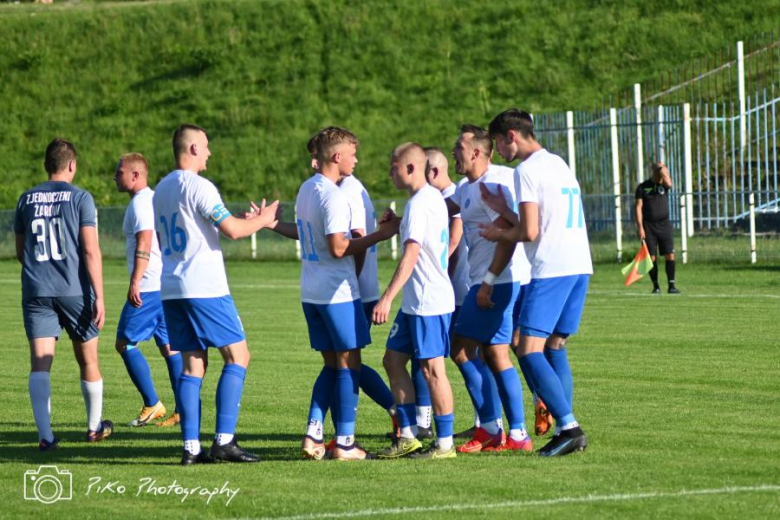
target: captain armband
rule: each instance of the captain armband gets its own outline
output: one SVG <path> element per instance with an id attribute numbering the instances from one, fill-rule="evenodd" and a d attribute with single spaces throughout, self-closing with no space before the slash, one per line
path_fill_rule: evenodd
<path id="1" fill-rule="evenodd" d="M 150 252 L 148 251 L 136 250 L 135 253 L 135 257 L 141 259 L 149 260 L 150 258 Z"/>

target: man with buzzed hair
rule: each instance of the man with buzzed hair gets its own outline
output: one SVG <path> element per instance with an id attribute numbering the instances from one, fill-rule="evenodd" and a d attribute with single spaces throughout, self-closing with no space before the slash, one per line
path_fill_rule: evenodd
<path id="1" fill-rule="evenodd" d="M 492 225 L 485 228 L 482 234 L 488 240 L 514 244 L 522 241 L 531 267 L 531 281 L 524 296 L 520 317 L 520 341 L 516 353 L 524 373 L 555 419 L 556 427 L 553 439 L 538 452 L 543 456 L 562 456 L 586 449 L 588 442 L 573 413 L 573 382 L 566 349 L 567 339 L 578 330 L 592 266 L 579 183 L 562 158 L 548 152 L 535 140 L 533 119 L 527 112 L 516 109 L 509 109 L 496 116 L 490 123 L 490 136 L 495 139 L 498 152 L 507 161 L 521 160 L 513 175 L 519 202 L 518 209 L 486 189 L 482 189 L 483 201 L 512 225 L 509 229 Z"/>
<path id="2" fill-rule="evenodd" d="M 374 309 L 373 322 L 379 325 L 387 322 L 393 298 L 403 289 L 402 305 L 396 316 L 388 338 L 384 362 L 396 400 L 401 433 L 392 446 L 378 454 L 383 458 L 396 458 L 410 455 L 415 458 L 451 458 L 456 456 L 452 435 L 454 419 L 452 390 L 446 374 L 445 357 L 450 353 L 449 325 L 454 306 L 454 294 L 447 270 L 449 261 L 449 222 L 446 204 L 440 192 L 426 182 L 427 157 L 424 150 L 417 143 L 405 143 L 395 148 L 390 161 L 390 175 L 396 188 L 407 191 L 410 197 L 405 209 L 401 227 L 403 253 L 392 279 Z M 414 412 L 414 386 L 406 366 L 410 359 L 418 360 L 431 394 L 436 432 L 436 441 L 427 450 L 420 452 L 422 445 L 416 437 L 412 423 Z"/>
<path id="3" fill-rule="evenodd" d="M 80 370 L 81 388 L 87 411 L 87 442 L 98 442 L 112 434 L 113 423 L 102 419 L 103 382 L 98 363 L 98 331 L 103 327 L 105 319 L 101 253 L 98 243 L 96 210 L 92 196 L 88 192 L 71 185 L 77 170 L 77 153 L 73 144 L 63 139 L 54 139 L 46 149 L 44 165 L 49 179 L 22 194 L 17 205 L 14 224 L 17 258 L 22 265 L 22 311 L 31 353 L 31 369 L 28 386 L 39 439 L 39 451 L 57 450 L 59 443 L 51 430 L 51 393 L 50 372 L 55 352 L 56 342 L 64 327 L 70 337 Z"/>
<path id="4" fill-rule="evenodd" d="M 296 200 L 297 223 L 276 222 L 271 228 L 279 234 L 300 240 L 302 265 L 301 278 L 301 300 L 308 328 L 311 347 L 322 355 L 324 365 L 313 386 L 307 431 L 302 444 L 302 453 L 308 458 L 319 460 L 326 455 L 322 429 L 323 416 L 331 405 L 335 391 L 336 443 L 332 452 L 333 458 L 341 460 L 362 460 L 370 455 L 355 442 L 355 425 L 362 364 L 360 350 L 371 342 L 360 294 L 354 257 L 397 233 L 398 220 L 385 215 L 374 233 L 358 238 L 350 238 L 351 213 L 348 198 L 338 186 L 339 180 L 352 174 L 357 162 L 358 138 L 344 128 L 330 127 L 318 133 L 313 146 L 319 171 L 301 185 Z"/>
<path id="5" fill-rule="evenodd" d="M 158 185 L 153 197 L 155 224 L 162 256 L 161 297 L 172 349 L 182 352 L 185 366 L 179 383 L 178 392 L 184 450 L 180 464 L 187 466 L 217 460 L 233 462 L 258 462 L 257 456 L 242 449 L 236 442 L 235 435 L 240 403 L 250 355 L 243 328 L 229 289 L 219 239 L 220 233 L 231 239 L 247 237 L 265 227 L 274 225 L 277 219 L 278 200 L 266 207 L 264 199 L 259 207 L 251 202 L 251 211 L 240 218 L 233 217 L 225 206 L 216 187 L 199 173 L 206 170 L 211 151 L 205 130 L 197 126 L 184 124 L 175 130 L 172 141 L 177 169 L 167 175 Z M 217 347 L 225 363 L 217 386 L 215 438 L 209 455 L 202 451 L 200 443 L 200 392 L 207 365 L 209 347 Z"/>
<path id="6" fill-rule="evenodd" d="M 530 269 L 523 250 L 511 244 L 492 244 L 480 236 L 480 226 L 492 224 L 509 227 L 502 217 L 483 203 L 480 194 L 480 187 L 484 186 L 505 200 L 512 207 L 515 203 L 515 192 L 511 169 L 491 164 L 492 142 L 486 130 L 474 125 L 463 125 L 453 151 L 457 173 L 467 176 L 468 183 L 461 186 L 447 201 L 450 214 L 460 213 L 469 250 L 470 288 L 455 323 L 452 358 L 460 368 L 473 403 L 479 414 L 480 424 L 471 440 L 457 449 L 463 453 L 474 453 L 486 450 L 532 451 L 532 442 L 526 431 L 521 383 L 517 372 L 508 355 L 515 319 L 514 312 L 516 300 L 520 296 L 522 286 L 528 283 Z M 501 414 L 502 403 L 509 423 L 509 435 L 504 436 Z M 476 352 L 481 349 L 486 363 L 481 362 Z M 494 377 L 486 373 L 485 364 Z"/>
<path id="7" fill-rule="evenodd" d="M 155 224 L 153 202 L 154 191 L 148 186 L 148 162 L 141 153 L 129 153 L 120 157 L 114 175 L 118 191 L 128 193 L 131 199 L 126 211 L 123 223 L 123 229 L 126 239 L 126 253 L 130 282 L 126 301 L 119 319 L 115 348 L 122 358 L 130 377 L 143 399 L 143 405 L 137 417 L 130 422 L 130 426 L 143 426 L 166 415 L 166 408 L 156 393 L 149 364 L 137 344 L 153 337 L 167 365 L 171 386 L 175 395 L 183 366 L 182 355 L 170 348 L 160 292 L 160 279 L 162 263 L 158 241 L 154 234 Z M 175 411 L 169 419 L 157 424 L 163 426 L 172 426 L 179 423 L 179 412 Z"/>

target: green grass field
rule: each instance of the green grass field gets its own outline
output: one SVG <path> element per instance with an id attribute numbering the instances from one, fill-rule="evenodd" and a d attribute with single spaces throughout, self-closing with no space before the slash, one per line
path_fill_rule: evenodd
<path id="1" fill-rule="evenodd" d="M 777 518 L 780 513 L 780 412 L 777 404 L 780 324 L 777 319 L 780 266 L 683 266 L 678 275 L 682 296 L 651 296 L 646 280 L 624 289 L 617 266 L 597 264 L 580 333 L 571 341 L 570 356 L 575 377 L 575 409 L 591 440 L 586 453 L 549 461 L 534 456 L 476 455 L 429 463 L 408 461 L 318 462 L 300 460 L 298 449 L 305 425 L 311 385 L 319 369 L 319 356 L 310 351 L 298 296 L 298 264 L 231 262 L 228 267 L 231 287 L 246 328 L 253 359 L 243 397 L 238 439 L 265 459 L 261 464 L 179 467 L 179 430 L 124 427 L 142 405 L 112 344 L 125 290 L 125 265 L 115 260 L 106 264 L 107 323 L 100 349 L 105 385 L 105 416 L 117 424 L 115 435 L 99 446 L 82 442 L 85 416 L 77 369 L 67 341 L 61 343 L 52 373 L 54 430 L 63 440 L 61 451 L 40 455 L 27 393 L 28 354 L 21 316 L 17 264 L 0 261 L 0 310 L 3 377 L 0 384 L 0 509 L 2 518 L 50 517 L 109 518 L 168 517 L 281 517 L 314 518 L 374 517 L 391 518 L 422 512 L 429 518 L 465 518 L 487 513 L 496 518 L 744 517 Z M 24 499 L 24 473 L 50 463 L 72 473 L 72 500 L 46 505 Z M 361 396 L 358 440 L 371 451 L 384 446 L 389 423 L 384 412 Z M 215 496 L 207 505 L 206 497 L 138 492 L 143 479 L 156 479 L 156 485 L 239 489 L 228 505 L 226 495 Z M 213 397 L 221 364 L 217 359 L 204 384 L 203 440 L 208 443 L 214 423 Z M 456 402 L 456 429 L 467 428 L 473 416 L 460 374 L 449 364 Z M 173 402 L 163 362 L 150 343 L 144 346 L 162 399 Z M 381 370 L 382 346 L 388 326 L 373 329 L 375 344 L 365 350 L 364 361 Z M 383 262 L 380 276 L 387 281 L 392 264 Z M 100 494 L 98 488 L 111 482 L 116 484 Z"/>

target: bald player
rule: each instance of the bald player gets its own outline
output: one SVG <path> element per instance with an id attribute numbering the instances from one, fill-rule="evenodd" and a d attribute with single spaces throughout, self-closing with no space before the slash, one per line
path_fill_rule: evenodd
<path id="1" fill-rule="evenodd" d="M 138 344 L 153 338 L 166 362 L 172 389 L 175 394 L 182 371 L 182 358 L 179 352 L 171 351 L 163 310 L 160 292 L 160 279 L 162 263 L 158 241 L 154 235 L 154 224 L 153 191 L 148 185 L 148 161 L 141 153 L 130 153 L 121 156 L 113 176 L 119 192 L 128 193 L 131 199 L 126 211 L 122 227 L 126 238 L 126 254 L 130 281 L 126 301 L 119 319 L 115 348 L 122 357 L 131 380 L 141 395 L 144 403 L 137 417 L 130 422 L 130 426 L 143 426 L 166 415 L 166 407 L 158 396 L 153 382 L 149 365 Z M 158 423 L 162 426 L 172 426 L 179 423 L 179 414 L 175 412 L 168 420 Z"/>
<path id="2" fill-rule="evenodd" d="M 403 245 L 403 253 L 393 277 L 374 309 L 373 322 L 378 325 L 387 322 L 393 298 L 403 289 L 402 305 L 396 316 L 388 338 L 384 362 L 396 401 L 398 418 L 401 428 L 401 434 L 391 447 L 378 454 L 382 458 L 396 458 L 406 456 L 431 459 L 456 457 L 452 434 L 454 419 L 452 390 L 446 374 L 445 360 L 450 348 L 449 328 L 454 305 L 454 294 L 448 274 L 449 252 L 449 219 L 446 205 L 440 192 L 428 184 L 426 177 L 427 158 L 423 149 L 417 143 L 405 143 L 394 149 L 390 162 L 390 175 L 396 188 L 407 191 L 410 197 L 405 209 L 400 232 Z M 436 432 L 436 441 L 424 452 L 412 425 L 414 407 L 414 384 L 405 366 L 411 358 L 418 361 L 431 394 Z"/>

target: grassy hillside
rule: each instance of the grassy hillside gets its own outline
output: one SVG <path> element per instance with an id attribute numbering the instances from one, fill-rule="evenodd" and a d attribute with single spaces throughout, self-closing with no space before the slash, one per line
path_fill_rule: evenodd
<path id="1" fill-rule="evenodd" d="M 0 4 L 0 31 L 3 51 L 0 55 L 0 152 L 3 158 L 0 207 L 13 207 L 20 192 L 43 178 L 41 163 L 44 146 L 55 135 L 72 139 L 81 150 L 79 184 L 93 191 L 99 205 L 125 202 L 115 191 L 111 177 L 116 158 L 126 151 L 141 151 L 150 158 L 155 179 L 171 168 L 169 137 L 178 122 L 193 122 L 209 129 L 214 151 L 209 173 L 229 200 L 274 196 L 290 200 L 308 171 L 304 143 L 315 130 L 330 123 L 350 127 L 362 140 L 358 172 L 376 197 L 393 194 L 386 172 L 387 154 L 394 145 L 408 139 L 449 149 L 461 122 L 486 123 L 498 110 L 517 105 L 536 112 L 589 107 L 606 95 L 690 59 L 771 27 L 780 17 L 778 0 L 734 2 L 730 0 L 589 2 L 523 0 L 508 2 L 449 0 L 407 1 L 285 0 L 177 1 L 60 3 L 53 6 Z"/>

